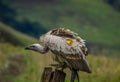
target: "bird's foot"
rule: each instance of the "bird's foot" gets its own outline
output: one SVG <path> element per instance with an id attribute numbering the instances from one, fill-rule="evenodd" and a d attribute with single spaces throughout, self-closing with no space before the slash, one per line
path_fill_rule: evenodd
<path id="1" fill-rule="evenodd" d="M 56 69 L 61 68 L 59 69 L 63 71 L 66 67 L 65 65 L 57 64 L 49 64 L 52 66 L 58 68 Z"/>
<path id="2" fill-rule="evenodd" d="M 62 66 L 59 64 L 51 64 L 49 65 L 53 66 L 57 68 L 60 68 Z"/>

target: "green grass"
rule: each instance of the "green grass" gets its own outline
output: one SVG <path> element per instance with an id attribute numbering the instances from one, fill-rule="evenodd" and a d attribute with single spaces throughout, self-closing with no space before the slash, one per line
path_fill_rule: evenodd
<path id="1" fill-rule="evenodd" d="M 92 70 L 92 74 L 89 75 L 85 74 L 86 75 L 82 74 L 81 77 L 82 82 L 97 82 L 95 81 L 100 82 L 119 82 L 120 78 L 120 73 L 119 75 L 120 69 L 120 63 L 117 62 L 119 62 L 119 58 L 115 57 L 101 56 L 92 56 L 88 57 L 88 59 L 90 63 Z"/>
<path id="2" fill-rule="evenodd" d="M 48 54 L 44 55 L 39 55 L 41 54 L 31 52 L 24 50 L 24 47 L 21 47 L 15 46 L 9 43 L 0 43 L 0 82 L 9 82 L 7 81 L 14 82 L 39 82 L 41 75 L 42 72 L 44 67 L 49 64 L 53 60 L 49 59 L 49 58 Z M 50 60 L 46 61 L 46 58 Z"/>
<path id="3" fill-rule="evenodd" d="M 18 72 L 18 75 L 14 75 L 13 71 L 12 73 L 8 71 L 7 74 L 2 75 L 3 78 L 4 76 L 4 80 L 5 82 L 9 80 L 9 81 L 16 82 L 39 82 L 41 77 L 42 72 L 45 66 L 49 66 L 49 64 L 53 63 L 53 62 L 49 53 L 44 55 L 42 55 L 32 51 L 25 51 L 23 47 L 16 47 L 10 44 L 6 43 L 5 44 L 1 43 L 0 46 L 0 69 L 5 66 L 6 62 L 9 61 L 10 63 L 11 64 L 16 67 L 16 69 L 18 69 L 22 71 Z M 108 56 L 98 55 L 100 56 L 89 55 L 87 58 L 88 61 L 90 65 L 92 72 L 91 74 L 86 73 L 82 72 L 79 72 L 79 76 L 81 82 L 114 82 L 119 82 L 120 78 L 120 63 L 119 56 Z M 71 70 L 67 69 L 65 71 L 67 74 L 66 81 L 64 82 L 69 82 L 70 76 L 70 71 Z M 19 61 L 15 59 L 10 60 L 9 57 L 13 57 L 17 58 L 21 57 L 22 54 L 23 58 L 22 57 L 21 62 L 17 62 Z M 15 68 L 13 69 L 15 70 Z M 9 65 L 8 66 L 9 68 Z"/>

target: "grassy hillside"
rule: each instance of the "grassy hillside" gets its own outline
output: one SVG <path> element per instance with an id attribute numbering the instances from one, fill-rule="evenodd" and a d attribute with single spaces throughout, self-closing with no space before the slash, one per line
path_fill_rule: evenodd
<path id="1" fill-rule="evenodd" d="M 119 82 L 120 80 L 120 57 L 116 55 L 112 55 L 114 54 L 118 54 L 119 55 L 120 51 L 119 52 L 120 46 L 120 37 L 119 39 L 120 31 L 120 25 L 119 21 L 120 17 L 120 13 L 116 11 L 111 7 L 105 3 L 101 0 L 66 0 L 68 1 L 61 0 L 57 2 L 54 2 L 56 0 L 52 0 L 53 2 L 44 3 L 25 3 L 21 3 L 13 2 L 12 5 L 16 9 L 19 14 L 17 18 L 19 21 L 23 21 L 25 17 L 26 18 L 27 18 L 31 21 L 38 21 L 45 26 L 47 30 L 58 27 L 63 27 L 68 28 L 76 32 L 84 39 L 86 39 L 87 43 L 88 43 L 88 47 L 94 51 L 103 53 L 104 55 L 98 54 L 100 55 L 96 56 L 91 54 L 87 57 L 87 59 L 90 65 L 92 72 L 92 74 L 88 74 L 83 72 L 79 72 L 80 80 L 80 82 Z M 28 51 L 24 50 L 24 46 L 25 46 L 32 43 L 37 42 L 36 39 L 30 37 L 21 33 L 20 32 L 13 29 L 9 26 L 5 24 L 0 22 L 0 82 L 40 82 L 40 78 L 44 67 L 49 65 L 49 64 L 53 63 L 50 53 L 43 55 L 40 54 L 32 51 Z M 66 69 L 65 72 L 67 73 L 67 77 L 65 82 L 69 82 L 70 76 L 70 70 Z M 106 55 L 105 54 L 109 52 L 111 56 Z M 42 1 L 44 0 L 39 0 Z"/>
<path id="2" fill-rule="evenodd" d="M 43 67 L 46 65 L 48 65 L 49 61 L 50 63 L 51 61 L 50 59 L 47 63 L 45 59 L 45 58 L 49 59 L 50 57 L 47 55 L 43 57 L 44 56 L 41 56 L 39 57 L 38 53 L 35 53 L 24 50 L 25 46 L 35 42 L 37 42 L 36 39 L 33 38 L 19 32 L 13 29 L 9 26 L 1 22 L 0 23 L 0 82 L 39 82 L 40 75 L 41 75 Z M 46 62 L 45 64 L 43 63 Z"/>
<path id="3" fill-rule="evenodd" d="M 65 1 L 58 3 L 54 4 L 48 3 L 41 5 L 40 3 L 35 6 L 34 4 L 32 5 L 29 4 L 33 4 L 31 3 L 25 4 L 29 6 L 21 6 L 21 4 L 17 3 L 17 5 L 15 6 L 18 10 L 19 14 L 19 17 L 22 19 L 21 17 L 26 17 L 33 21 L 38 21 L 48 27 L 50 27 L 46 29 L 49 29 L 57 27 L 62 27 L 69 28 L 75 31 L 81 35 L 81 36 L 85 37 L 88 41 L 97 42 L 101 42 L 107 44 L 111 44 L 112 46 L 113 42 L 117 45 L 118 44 L 119 44 L 120 39 L 118 38 L 117 38 L 120 34 L 119 30 L 120 30 L 119 26 L 120 26 L 119 20 L 120 16 L 119 12 L 116 11 L 110 6 L 102 0 L 94 0 L 90 1 L 86 0 L 70 0 L 65 2 Z"/>
<path id="4" fill-rule="evenodd" d="M 46 3 L 41 1 L 37 2 L 37 1 L 33 3 L 34 2 L 29 2 L 28 4 L 27 0 L 24 4 L 15 2 L 12 5 L 13 7 L 17 9 L 18 14 L 19 14 L 17 18 L 22 21 L 25 18 L 27 18 L 32 21 L 37 21 L 41 24 L 46 27 L 47 31 L 48 30 L 58 27 L 61 27 L 68 28 L 78 33 L 82 38 L 86 40 L 91 49 L 94 47 L 95 49 L 97 46 L 97 49 L 91 51 L 96 51 L 99 53 L 103 52 L 104 53 L 109 52 L 110 55 L 114 50 L 114 52 L 118 52 L 120 48 L 120 37 L 119 39 L 120 33 L 120 25 L 119 21 L 120 17 L 120 12 L 117 11 L 109 5 L 102 0 L 70 0 L 64 1 L 62 0 L 55 2 L 57 0 L 53 0 L 53 2 L 49 2 Z M 98 52 L 99 51 L 101 52 Z"/>
<path id="5" fill-rule="evenodd" d="M 49 54 L 41 55 L 41 54 L 30 51 L 28 51 L 24 50 L 24 47 L 18 46 L 16 46 L 9 42 L 10 43 L 1 43 L 0 41 L 0 82 L 40 82 L 40 78 L 43 70 L 45 66 L 49 66 L 50 63 L 53 62 Z"/>
<path id="6" fill-rule="evenodd" d="M 44 55 L 41 55 L 37 53 L 30 51 L 26 51 L 21 47 L 16 47 L 10 44 L 1 44 L 0 42 L 0 82 L 34 82 L 39 82 L 43 69 L 45 66 L 49 66 L 49 64 L 53 63 L 53 62 L 49 53 Z M 80 82 L 114 82 L 119 82 L 120 78 L 120 63 L 119 57 L 101 56 L 97 56 L 89 55 L 87 58 L 88 61 L 92 70 L 92 74 L 88 74 L 83 72 L 79 72 L 80 80 Z M 65 72 L 67 73 L 67 77 L 65 82 L 69 82 L 70 76 L 70 70 L 66 69 Z"/>
<path id="7" fill-rule="evenodd" d="M 30 44 L 36 42 L 36 39 L 33 38 L 23 34 L 15 30 L 1 22 L 0 23 L 0 42 L 4 42 L 2 43 L 6 42 L 16 45 L 22 46 L 25 45 Z"/>
<path id="8" fill-rule="evenodd" d="M 28 36 L 22 34 L 10 28 L 6 25 L 2 23 L 0 25 L 1 26 L 0 31 L 3 36 L 3 33 L 8 34 L 3 37 L 0 43 L 0 82 L 36 82 L 40 82 L 40 78 L 43 70 L 45 66 L 49 66 L 49 64 L 54 63 L 51 58 L 50 53 L 44 54 L 46 55 L 41 55 L 38 53 L 30 51 L 26 51 L 25 52 L 24 47 L 20 46 L 16 46 L 14 43 L 14 41 L 13 42 L 8 40 L 8 36 L 10 36 L 12 40 L 19 41 L 19 38 L 24 38 L 23 42 L 25 40 L 29 41 L 32 38 L 28 38 Z M 120 61 L 118 56 L 97 56 L 89 55 L 87 58 L 88 61 L 90 65 L 92 72 L 92 74 L 88 74 L 83 72 L 79 72 L 80 77 L 80 81 L 83 82 L 97 82 L 95 81 L 102 82 L 119 82 L 120 78 L 120 63 L 119 63 Z M 70 70 L 66 69 L 65 72 L 67 73 L 67 77 L 65 82 L 69 82 L 70 76 Z M 16 38 L 12 38 L 16 36 L 14 35 L 18 36 Z M 34 38 L 32 42 L 36 41 L 34 40 Z M 2 42 L 4 41 L 9 41 L 7 42 Z M 20 43 L 22 43 L 21 41 L 20 39 Z M 24 43 L 27 44 L 29 43 Z"/>

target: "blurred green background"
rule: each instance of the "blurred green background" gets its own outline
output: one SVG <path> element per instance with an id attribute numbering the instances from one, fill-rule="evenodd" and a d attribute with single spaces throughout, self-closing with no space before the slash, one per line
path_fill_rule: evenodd
<path id="1" fill-rule="evenodd" d="M 40 78 L 44 67 L 47 66 L 53 62 L 49 53 L 42 55 L 38 53 L 30 51 L 26 51 L 25 52 L 24 47 L 32 43 L 39 42 L 39 36 L 54 28 L 58 28 L 61 27 L 70 29 L 75 32 L 79 34 L 79 36 L 86 40 L 86 44 L 89 50 L 89 55 L 87 58 L 88 61 L 92 70 L 92 74 L 88 74 L 83 72 L 79 72 L 81 82 L 120 82 L 120 0 L 0 0 L 0 82 L 40 82 Z M 65 71 L 67 74 L 66 82 L 69 82 L 70 76 L 70 70 L 66 69 Z"/>

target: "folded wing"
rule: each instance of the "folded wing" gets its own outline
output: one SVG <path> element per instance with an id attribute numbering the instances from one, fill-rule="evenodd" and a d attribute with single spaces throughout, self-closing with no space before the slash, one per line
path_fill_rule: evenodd
<path id="1" fill-rule="evenodd" d="M 86 50 L 87 52 L 87 48 L 85 46 L 84 42 L 81 42 L 80 39 L 76 40 L 78 39 L 67 37 L 61 37 L 53 35 L 46 35 L 45 39 L 45 43 L 49 48 L 49 49 L 57 54 L 58 54 L 65 59 L 66 62 L 72 69 L 84 71 L 89 73 L 91 72 L 88 64 L 86 60 L 86 57 L 85 56 L 87 55 Z"/>

